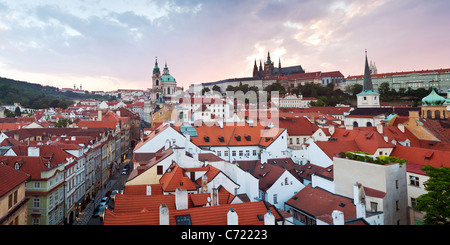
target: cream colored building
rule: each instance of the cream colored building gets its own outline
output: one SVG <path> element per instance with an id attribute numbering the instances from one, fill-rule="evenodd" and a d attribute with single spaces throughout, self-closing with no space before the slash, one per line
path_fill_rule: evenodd
<path id="1" fill-rule="evenodd" d="M 407 191 L 406 168 L 406 164 L 393 163 L 384 165 L 335 157 L 333 160 L 334 172 L 335 194 L 341 195 L 352 198 L 359 197 L 361 202 L 365 205 L 367 212 L 384 212 L 384 225 L 408 225 L 408 208 Z M 356 190 L 355 185 L 361 186 Z"/>
<path id="2" fill-rule="evenodd" d="M 0 178 L 2 179 L 0 191 L 0 225 L 27 225 L 27 205 L 28 199 L 25 195 L 25 185 L 29 178 L 29 175 L 23 172 L 18 171 L 8 166 L 4 165 L 0 162 Z"/>

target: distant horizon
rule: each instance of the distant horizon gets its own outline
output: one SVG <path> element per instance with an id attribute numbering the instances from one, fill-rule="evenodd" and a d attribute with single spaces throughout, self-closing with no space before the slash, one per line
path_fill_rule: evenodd
<path id="1" fill-rule="evenodd" d="M 32 1 L 18 0 L 0 3 L 0 77 L 63 88 L 72 88 L 81 84 L 86 91 L 114 91 L 118 89 L 136 89 L 143 90 L 151 88 L 151 78 L 156 56 L 161 67 L 167 62 L 170 73 L 177 81 L 177 86 L 187 89 L 190 85 L 218 81 L 226 79 L 252 76 L 254 61 L 264 63 L 268 51 L 276 67 L 280 59 L 282 67 L 301 65 L 308 72 L 340 71 L 344 77 L 362 75 L 364 71 L 365 49 L 369 60 L 375 63 L 379 73 L 445 69 L 450 67 L 449 33 L 445 31 L 450 20 L 450 1 L 410 1 L 378 0 L 359 1 L 353 0 L 332 1 L 294 0 L 272 1 L 185 1 L 173 0 L 167 1 L 137 0 L 130 4 L 121 0 L 92 0 L 63 2 L 54 0 Z"/>

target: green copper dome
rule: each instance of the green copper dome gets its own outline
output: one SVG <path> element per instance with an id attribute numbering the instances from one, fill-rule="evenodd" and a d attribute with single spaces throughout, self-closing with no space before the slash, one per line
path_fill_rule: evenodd
<path id="1" fill-rule="evenodd" d="M 446 101 L 447 100 L 443 97 L 437 94 L 433 88 L 430 94 L 422 99 L 423 105 L 424 106 L 442 106 Z"/>
<path id="2" fill-rule="evenodd" d="M 163 70 L 163 75 L 161 77 L 161 81 L 164 82 L 173 82 L 177 83 L 176 82 L 175 78 L 170 75 L 169 70 L 166 62 L 164 69 Z"/>
<path id="3" fill-rule="evenodd" d="M 175 78 L 168 74 L 163 74 L 161 77 L 161 81 L 164 82 L 176 82 Z"/>

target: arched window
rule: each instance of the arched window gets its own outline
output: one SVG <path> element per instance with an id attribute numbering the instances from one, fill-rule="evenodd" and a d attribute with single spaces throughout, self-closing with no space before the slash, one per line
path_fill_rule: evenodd
<path id="1" fill-rule="evenodd" d="M 366 123 L 367 127 L 371 127 L 372 125 L 372 123 L 370 122 L 368 122 Z"/>
<path id="2" fill-rule="evenodd" d="M 432 118 L 432 111 L 431 110 L 427 110 L 427 117 L 425 118 Z"/>
<path id="3" fill-rule="evenodd" d="M 440 119 L 440 112 L 441 111 L 437 110 L 435 112 L 435 119 Z"/>
<path id="4" fill-rule="evenodd" d="M 358 127 L 358 124 L 355 120 L 353 123 L 353 127 Z"/>
<path id="5" fill-rule="evenodd" d="M 155 85 L 158 86 L 159 86 L 159 80 L 156 80 Z"/>

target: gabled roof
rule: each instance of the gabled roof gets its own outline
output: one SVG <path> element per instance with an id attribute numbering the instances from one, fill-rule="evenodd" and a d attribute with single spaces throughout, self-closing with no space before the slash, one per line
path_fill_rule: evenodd
<path id="1" fill-rule="evenodd" d="M 308 214 L 315 218 L 326 222 L 332 224 L 332 220 L 331 215 L 334 210 L 338 210 L 344 213 L 345 220 L 351 220 L 356 219 L 356 207 L 353 203 L 353 199 L 347 198 L 342 196 L 336 195 L 318 187 L 313 188 L 311 185 L 307 185 L 290 199 L 285 203 L 288 205 L 299 210 Z"/>
<path id="2" fill-rule="evenodd" d="M 266 147 L 272 144 L 285 129 L 276 127 L 270 128 L 263 126 L 260 124 L 256 124 L 252 126 L 246 123 L 242 125 L 238 124 L 227 125 L 227 123 L 224 123 L 223 127 L 216 125 L 211 125 L 203 124 L 200 126 L 194 126 L 198 136 L 196 137 L 190 137 L 191 142 L 198 146 L 234 146 L 257 145 Z M 177 131 L 181 133 L 180 128 L 181 125 L 176 125 L 172 127 Z"/>
<path id="3" fill-rule="evenodd" d="M 174 162 L 167 170 L 161 178 L 160 181 L 161 184 L 164 192 L 175 192 L 179 187 L 179 189 L 188 190 L 192 191 L 197 190 L 198 186 L 185 174 L 185 170 L 183 168 L 179 167 L 179 165 Z"/>
<path id="4" fill-rule="evenodd" d="M 450 151 L 442 151 L 430 149 L 421 148 L 417 147 L 408 147 L 397 145 L 391 153 L 391 156 L 395 156 L 407 160 L 406 165 L 411 163 L 415 164 L 422 165 L 422 167 L 426 165 L 430 165 L 435 168 L 446 167 L 450 167 Z"/>
<path id="5" fill-rule="evenodd" d="M 7 193 L 30 178 L 30 175 L 22 171 L 16 170 L 13 168 L 4 164 L 0 164 L 0 198 Z"/>
<path id="6" fill-rule="evenodd" d="M 303 136 L 307 135 L 310 136 L 319 128 L 316 124 L 312 124 L 307 118 L 303 117 L 299 117 L 297 118 L 294 117 L 290 118 L 280 118 L 279 121 L 279 126 L 282 128 L 286 128 L 288 136 Z"/>

